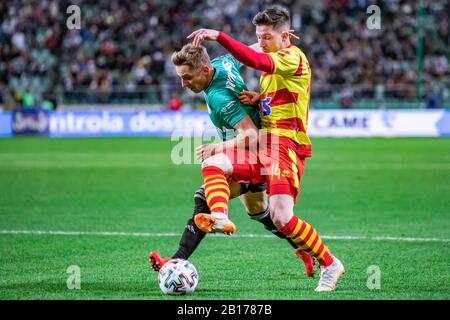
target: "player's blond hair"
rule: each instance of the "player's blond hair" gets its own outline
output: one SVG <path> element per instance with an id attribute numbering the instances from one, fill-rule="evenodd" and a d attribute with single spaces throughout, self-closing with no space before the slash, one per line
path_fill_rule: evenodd
<path id="1" fill-rule="evenodd" d="M 206 49 L 204 46 L 199 46 L 197 47 L 192 44 L 185 44 L 180 51 L 173 53 L 172 58 L 172 63 L 176 66 L 180 66 L 185 65 L 189 66 L 192 70 L 197 70 L 204 65 L 211 67 L 210 59 Z"/>
<path id="2" fill-rule="evenodd" d="M 256 26 L 265 25 L 271 25 L 274 29 L 279 30 L 282 28 L 290 28 L 290 16 L 289 12 L 286 8 L 279 6 L 273 6 L 268 8 L 263 11 L 258 13 L 253 19 L 252 23 Z"/>

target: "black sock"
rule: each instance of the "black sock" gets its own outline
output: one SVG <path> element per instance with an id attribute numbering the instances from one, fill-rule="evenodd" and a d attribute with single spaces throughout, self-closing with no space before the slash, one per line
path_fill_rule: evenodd
<path id="1" fill-rule="evenodd" d="M 263 224 L 267 230 L 271 231 L 273 234 L 282 239 L 286 239 L 289 243 L 294 249 L 298 249 L 298 247 L 293 241 L 290 237 L 286 237 L 282 232 L 278 231 L 278 229 L 274 224 L 270 216 L 269 208 L 266 209 L 266 210 L 260 213 L 253 215 L 249 214 L 250 218 L 254 220 L 256 220 Z"/>
<path id="2" fill-rule="evenodd" d="M 210 210 L 207 204 L 203 186 L 195 192 L 194 197 L 194 212 L 192 217 L 188 220 L 183 233 L 180 240 L 178 249 L 172 258 L 188 259 L 195 250 L 202 240 L 206 234 L 206 233 L 200 230 L 195 224 L 194 220 L 194 216 L 198 213 L 210 213 Z"/>

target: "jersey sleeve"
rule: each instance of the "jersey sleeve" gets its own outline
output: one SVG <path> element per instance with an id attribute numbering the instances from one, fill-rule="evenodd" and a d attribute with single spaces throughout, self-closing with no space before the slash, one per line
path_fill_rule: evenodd
<path id="1" fill-rule="evenodd" d="M 224 91 L 220 93 L 216 93 L 213 98 L 215 102 L 214 105 L 218 108 L 217 111 L 225 122 L 231 127 L 233 127 L 247 115 L 244 108 L 245 108 L 238 99 L 230 94 L 226 94 Z"/>
<path id="2" fill-rule="evenodd" d="M 226 49 L 238 60 L 244 64 L 252 68 L 266 72 L 272 73 L 273 69 L 273 61 L 269 55 L 265 53 L 261 53 L 256 51 L 244 44 L 236 40 L 222 32 L 219 33 L 217 40 L 222 46 Z"/>
<path id="3" fill-rule="evenodd" d="M 273 52 L 269 54 L 273 60 L 274 66 L 273 74 L 288 75 L 290 76 L 295 75 L 301 75 L 303 70 L 303 62 L 302 56 L 298 53 L 292 50 L 284 49 L 277 52 Z"/>

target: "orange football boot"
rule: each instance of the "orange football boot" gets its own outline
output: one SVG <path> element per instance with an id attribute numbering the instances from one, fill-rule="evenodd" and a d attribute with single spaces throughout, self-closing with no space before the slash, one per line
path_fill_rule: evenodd
<path id="1" fill-rule="evenodd" d="M 214 233 L 221 232 L 225 234 L 230 235 L 236 232 L 236 226 L 232 221 L 228 219 L 228 216 L 222 213 L 215 213 L 209 214 L 203 213 L 199 213 L 194 216 L 194 221 L 197 227 L 201 230 L 206 233 Z"/>

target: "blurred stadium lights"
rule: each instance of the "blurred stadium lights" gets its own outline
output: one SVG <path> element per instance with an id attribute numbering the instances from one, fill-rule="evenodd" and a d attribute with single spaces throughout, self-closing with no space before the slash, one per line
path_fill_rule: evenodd
<path id="1" fill-rule="evenodd" d="M 240 6 L 241 1 L 207 1 L 196 4 L 195 10 L 190 10 L 190 1 L 149 2 L 145 1 L 129 2 L 121 7 L 122 1 L 108 2 L 76 1 L 82 11 L 82 30 L 67 30 L 64 22 L 66 2 L 53 1 L 35 2 L 16 0 L 10 3 L 0 2 L 0 108 L 8 110 L 24 107 L 64 108 L 92 104 L 101 106 L 142 105 L 153 109 L 164 108 L 174 93 L 180 94 L 184 105 L 192 108 L 205 105 L 201 95 L 194 95 L 180 88 L 179 81 L 170 62 L 171 53 L 186 42 L 185 35 L 199 26 L 221 29 L 246 43 L 256 42 L 251 17 L 270 2 L 246 1 L 246 7 Z M 435 1 L 407 0 L 375 2 L 380 6 L 382 18 L 381 30 L 369 30 L 365 27 L 367 18 L 366 8 L 370 1 L 310 1 L 270 1 L 288 6 L 296 32 L 300 37 L 299 45 L 308 56 L 313 74 L 311 97 L 311 108 L 415 108 L 427 106 L 450 107 L 450 2 L 445 0 Z M 258 72 L 244 68 L 243 75 L 250 89 L 258 90 Z M 219 45 L 207 44 L 211 57 L 225 53 Z"/>

